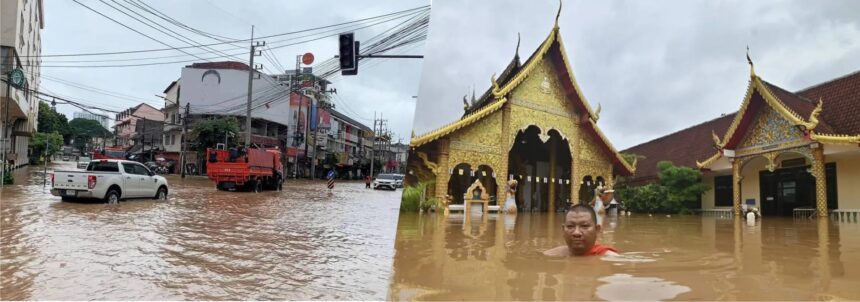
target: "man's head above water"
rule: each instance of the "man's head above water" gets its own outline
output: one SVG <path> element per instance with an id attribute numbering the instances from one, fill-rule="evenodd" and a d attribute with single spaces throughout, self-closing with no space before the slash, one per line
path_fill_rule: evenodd
<path id="1" fill-rule="evenodd" d="M 565 216 L 565 220 L 562 225 L 563 235 L 566 245 L 548 250 L 543 254 L 554 256 L 578 256 L 614 254 L 614 249 L 609 247 L 595 245 L 597 237 L 601 230 L 601 226 L 596 223 L 597 219 L 594 209 L 584 204 L 578 204 L 571 207 L 567 212 Z"/>

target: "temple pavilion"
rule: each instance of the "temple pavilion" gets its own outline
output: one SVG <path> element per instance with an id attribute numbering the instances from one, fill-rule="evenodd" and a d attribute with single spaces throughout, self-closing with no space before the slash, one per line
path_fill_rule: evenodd
<path id="1" fill-rule="evenodd" d="M 598 127 L 600 107 L 594 110 L 585 97 L 574 76 L 560 35 L 557 15 L 555 26 L 533 54 L 522 63 L 519 56 L 519 41 L 513 58 L 500 74 L 491 76 L 491 87 L 478 98 L 473 97 L 470 102 L 464 98 L 464 113 L 461 118 L 442 127 L 412 138 L 408 167 L 407 183 L 434 181 L 427 194 L 457 204 L 463 203 L 463 195 L 467 188 L 477 180 L 489 191 L 493 202 L 503 203 L 507 180 L 516 179 L 520 184 L 516 196 L 518 209 L 528 211 L 556 211 L 569 204 L 591 199 L 596 186 L 611 187 L 616 177 L 634 175 L 635 163 L 626 162 Z"/>
<path id="2" fill-rule="evenodd" d="M 624 151 L 644 156 L 633 182 L 639 184 L 656 181 L 656 161 L 669 160 L 676 164 L 702 169 L 704 176 L 702 181 L 712 188 L 701 197 L 701 208 L 706 211 L 727 212 L 739 215 L 744 207 L 758 207 L 764 216 L 824 216 L 831 214 L 836 217 L 854 216 L 855 221 L 860 208 L 860 72 L 853 73 L 794 92 L 781 88 L 756 74 L 753 63 L 749 59 L 750 69 L 748 89 L 738 111 L 633 147 Z"/>

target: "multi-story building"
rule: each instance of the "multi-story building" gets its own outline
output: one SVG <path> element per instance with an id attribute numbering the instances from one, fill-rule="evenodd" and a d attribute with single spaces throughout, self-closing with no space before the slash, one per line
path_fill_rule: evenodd
<path id="1" fill-rule="evenodd" d="M 369 150 L 372 146 L 372 144 L 366 146 L 365 141 L 369 141 L 372 134 L 372 129 L 342 113 L 333 109 L 327 109 L 320 115 L 330 114 L 330 128 L 326 131 L 324 140 L 318 140 L 318 146 L 324 147 L 324 152 L 316 156 L 317 160 L 323 163 L 318 169 L 336 169 L 343 178 L 356 178 L 369 174 L 370 154 Z"/>
<path id="2" fill-rule="evenodd" d="M 104 115 L 96 114 L 89 112 L 81 111 L 83 112 L 75 112 L 72 117 L 76 119 L 78 118 L 83 119 L 94 120 L 101 124 L 106 130 L 111 128 L 110 124 L 110 120 L 108 116 Z"/>
<path id="3" fill-rule="evenodd" d="M 0 141 L 0 153 L 5 153 L 7 162 L 16 167 L 27 164 L 29 139 L 35 132 L 37 128 L 38 112 L 38 100 L 31 95 L 30 90 L 38 90 L 40 84 L 41 48 L 41 32 L 44 27 L 44 13 L 43 0 L 5 0 L 0 2 L 0 73 L 5 82 L 11 70 L 21 69 L 25 80 L 22 88 L 10 87 L 8 96 L 5 88 L 0 90 Z"/>
<path id="4" fill-rule="evenodd" d="M 114 129 L 116 140 L 116 145 L 126 148 L 136 145 L 134 140 L 137 130 L 137 123 L 143 119 L 164 122 L 164 116 L 163 112 L 150 105 L 145 103 L 142 103 L 117 114 L 116 113 Z"/>

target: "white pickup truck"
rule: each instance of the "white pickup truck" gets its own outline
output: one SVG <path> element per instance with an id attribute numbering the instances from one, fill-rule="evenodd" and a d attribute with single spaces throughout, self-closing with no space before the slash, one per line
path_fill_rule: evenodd
<path id="1" fill-rule="evenodd" d="M 85 171 L 55 171 L 52 176 L 52 184 L 51 193 L 55 196 L 60 196 L 64 201 L 79 198 L 91 198 L 102 199 L 109 203 L 117 203 L 120 199 L 135 198 L 155 198 L 161 200 L 167 199 L 168 183 L 164 177 L 156 175 L 143 165 L 137 162 L 124 160 L 93 160 L 88 165 Z"/>

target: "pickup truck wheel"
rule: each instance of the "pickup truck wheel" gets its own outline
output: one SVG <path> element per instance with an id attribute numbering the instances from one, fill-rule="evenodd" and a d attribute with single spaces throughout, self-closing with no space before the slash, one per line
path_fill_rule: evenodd
<path id="1" fill-rule="evenodd" d="M 167 189 L 163 187 L 160 187 L 157 192 L 156 197 L 157 200 L 163 200 L 161 201 L 167 200 Z"/>
<path id="2" fill-rule="evenodd" d="M 105 202 L 106 200 L 108 204 L 118 204 L 120 197 L 120 196 L 119 192 L 113 189 L 112 189 L 107 192 L 107 193 L 105 197 Z"/>

